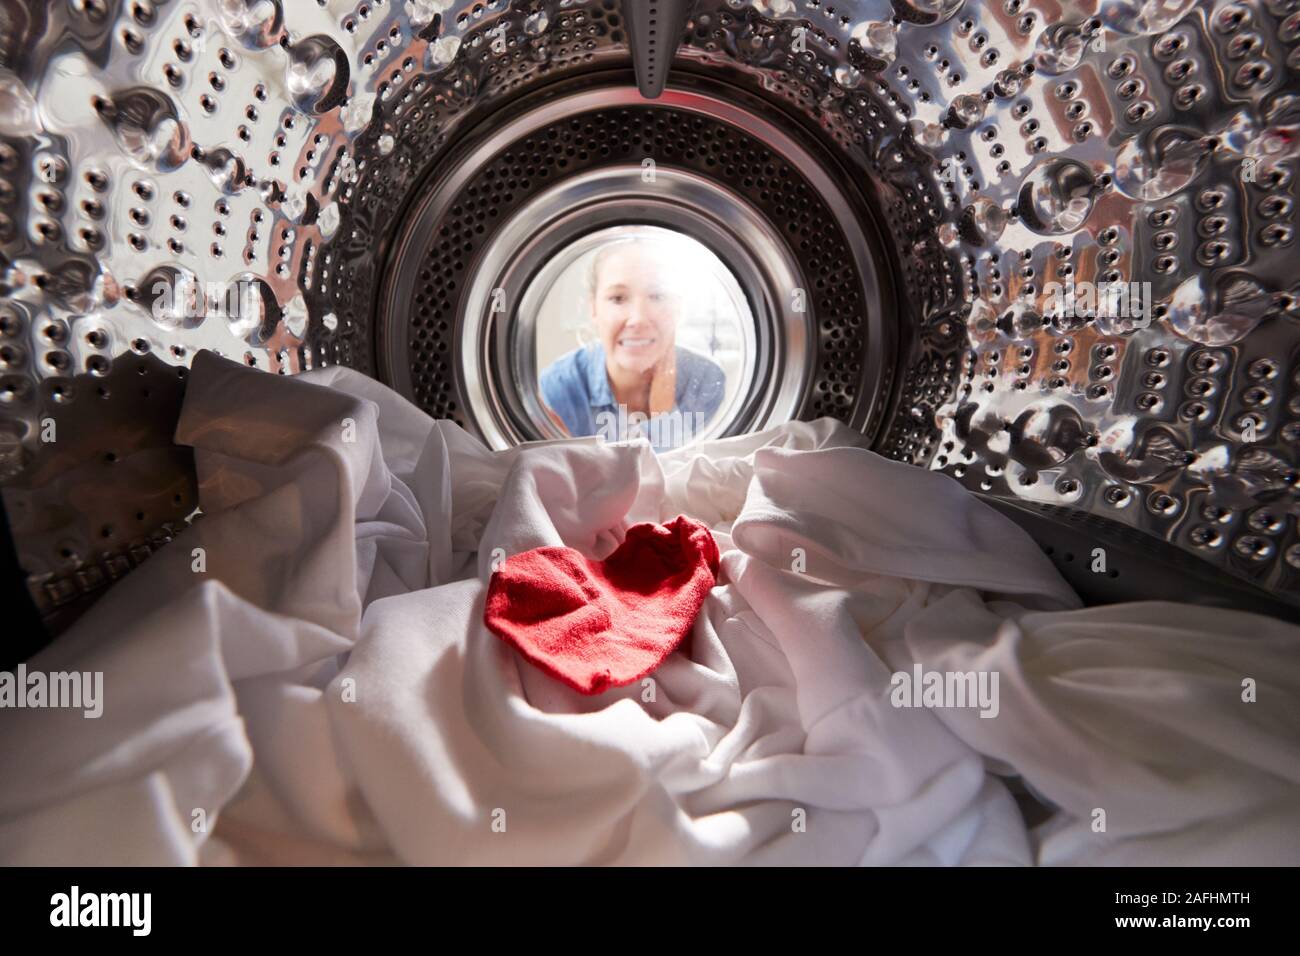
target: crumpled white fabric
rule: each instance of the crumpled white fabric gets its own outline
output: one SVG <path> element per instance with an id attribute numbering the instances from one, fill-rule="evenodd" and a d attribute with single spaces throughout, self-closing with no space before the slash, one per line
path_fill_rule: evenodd
<path id="1" fill-rule="evenodd" d="M 938 601 L 907 625 L 905 662 L 921 661 L 927 670 L 991 670 L 1000 673 L 999 719 L 982 720 L 974 710 L 935 710 L 960 739 L 991 758 L 1012 764 L 1034 791 L 1064 810 L 1036 833 L 1040 862 L 1050 864 L 1142 865 L 1155 860 L 1168 865 L 1294 865 L 1300 861 L 1300 670 L 1297 660 L 1297 628 L 1273 619 L 1221 609 L 1159 602 L 1104 606 L 1065 613 L 1037 613 L 1002 604 L 986 605 L 967 590 Z"/>
<path id="2" fill-rule="evenodd" d="M 1300 650 L 1297 629 L 1243 614 L 1151 605 L 1086 610 L 1018 527 L 939 475 L 876 457 L 852 431 L 828 419 L 653 455 L 647 446 L 575 440 L 490 452 L 450 422 L 436 422 L 377 382 L 343 368 L 324 368 L 287 380 L 198 354 L 176 439 L 195 448 L 204 517 L 112 589 L 28 669 L 105 671 L 103 718 L 51 710 L 0 711 L 0 863 L 44 863 L 921 864 L 1296 860 L 1295 757 Z M 722 572 L 688 642 L 644 683 L 585 698 L 534 669 L 482 625 L 482 600 L 494 557 L 559 543 L 602 558 L 633 523 L 682 513 L 710 524 L 722 550 Z M 931 669 L 997 666 L 1002 674 L 1000 717 L 891 706 L 889 676 L 919 661 Z M 998 773 L 1014 772 L 1063 809 L 1030 834 Z M 1226 693 L 1247 670 L 1261 678 L 1257 704 Z M 1094 807 L 1108 807 L 1108 831 L 1091 829 Z"/>

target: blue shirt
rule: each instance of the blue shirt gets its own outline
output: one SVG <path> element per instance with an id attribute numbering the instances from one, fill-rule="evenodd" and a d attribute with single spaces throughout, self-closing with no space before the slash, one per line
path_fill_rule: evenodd
<path id="1" fill-rule="evenodd" d="M 600 343 L 592 343 L 563 355 L 542 371 L 539 383 L 544 401 L 561 420 L 571 436 L 603 435 L 611 441 L 635 437 L 636 429 L 627 429 L 629 414 L 619 410 L 608 379 L 604 349 Z M 675 405 L 671 412 L 650 418 L 640 431 L 657 451 L 682 445 L 694 438 L 718 410 L 725 393 L 725 374 L 720 366 L 708 358 L 681 347 L 675 347 L 676 365 Z"/>

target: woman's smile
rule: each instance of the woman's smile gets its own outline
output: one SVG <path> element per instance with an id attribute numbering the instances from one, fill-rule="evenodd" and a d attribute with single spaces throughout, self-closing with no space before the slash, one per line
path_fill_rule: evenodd
<path id="1" fill-rule="evenodd" d="M 611 242 L 597 249 L 590 260 L 587 288 L 591 324 L 597 339 L 553 361 L 541 374 L 540 386 L 546 409 L 553 422 L 572 435 L 604 435 L 611 440 L 625 440 L 635 432 L 651 439 L 653 447 L 677 447 L 690 440 L 685 430 L 639 433 L 638 417 L 670 429 L 686 421 L 691 435 L 714 415 L 725 396 L 726 375 L 716 363 L 677 344 L 678 325 L 694 291 L 692 264 L 667 242 L 636 235 Z"/>
<path id="2" fill-rule="evenodd" d="M 625 350 L 635 352 L 649 352 L 654 350 L 658 343 L 658 337 L 643 335 L 622 335 L 617 340 L 618 347 Z"/>
<path id="3" fill-rule="evenodd" d="M 655 244 L 635 241 L 611 249 L 598 258 L 592 285 L 592 319 L 606 351 L 611 384 L 618 390 L 631 388 L 640 391 L 655 368 L 672 355 L 679 308 L 678 296 L 673 291 L 672 267 L 664 251 Z"/>

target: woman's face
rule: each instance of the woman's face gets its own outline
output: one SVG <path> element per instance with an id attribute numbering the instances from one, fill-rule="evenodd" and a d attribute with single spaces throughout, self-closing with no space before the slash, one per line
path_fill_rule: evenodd
<path id="1" fill-rule="evenodd" d="M 599 261 L 592 307 L 593 319 L 610 367 L 641 373 L 649 371 L 673 348 L 678 304 L 672 288 L 667 262 L 659 252 L 647 244 L 631 243 L 617 248 Z"/>

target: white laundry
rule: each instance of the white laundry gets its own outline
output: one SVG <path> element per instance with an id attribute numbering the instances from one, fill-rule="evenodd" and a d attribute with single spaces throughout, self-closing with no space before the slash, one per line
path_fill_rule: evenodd
<path id="1" fill-rule="evenodd" d="M 1064 613 L 1036 613 L 998 603 L 985 606 L 970 592 L 957 592 L 934 604 L 907 625 L 907 659 L 938 670 L 992 670 L 1000 673 L 1000 718 L 988 722 L 969 709 L 936 711 L 960 738 L 987 755 L 1016 767 L 1035 791 L 1065 810 L 1037 832 L 1041 863 L 1140 865 L 1154 860 L 1171 865 L 1295 865 L 1300 859 L 1300 669 L 1296 663 L 1297 628 L 1272 619 L 1220 609 L 1158 602 L 1106 606 Z M 1098 810 L 1104 811 L 1105 833 L 1093 830 Z"/>
<path id="2" fill-rule="evenodd" d="M 575 440 L 490 452 L 450 422 L 435 422 L 380 384 L 344 368 L 323 368 L 288 380 L 198 354 L 176 439 L 195 448 L 204 517 L 121 582 L 27 668 L 104 672 L 102 718 L 55 710 L 0 711 L 0 863 L 840 863 L 1299 862 L 1300 629 L 1253 616 L 1160 604 L 1079 610 L 1077 599 L 1024 532 L 941 475 L 886 460 L 864 449 L 861 436 L 827 419 L 653 455 L 647 446 Z M 682 512 L 710 524 L 722 551 L 722 572 L 688 642 L 644 683 L 585 698 L 532 667 L 481 623 L 492 555 L 563 544 L 603 558 L 633 522 L 667 520 Z M 999 717 L 985 721 L 976 710 L 902 709 L 890 704 L 890 675 L 918 664 L 930 670 L 996 669 L 1002 677 Z M 1016 772 L 1062 810 L 1032 834 L 996 772 Z M 1241 678 L 1258 678 L 1258 701 L 1241 702 Z M 1107 809 L 1107 832 L 1091 829 L 1095 807 Z M 200 547 L 207 571 L 192 570 Z"/>

